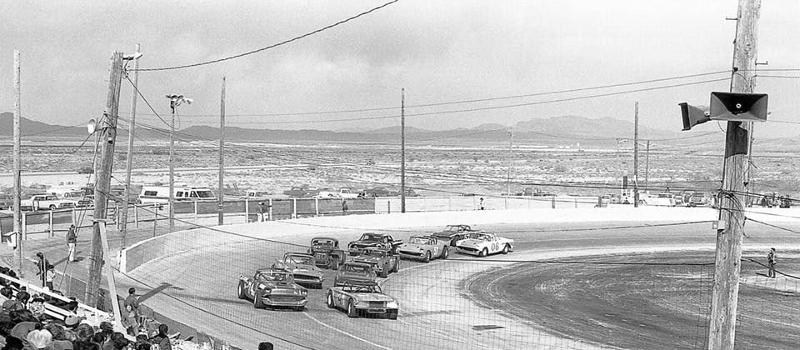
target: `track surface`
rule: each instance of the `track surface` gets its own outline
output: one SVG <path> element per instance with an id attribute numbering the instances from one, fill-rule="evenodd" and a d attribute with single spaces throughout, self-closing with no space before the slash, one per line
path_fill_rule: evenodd
<path id="1" fill-rule="evenodd" d="M 281 348 L 354 349 L 561 348 L 597 348 L 608 344 L 614 347 L 639 347 L 636 339 L 646 339 L 637 319 L 622 316 L 614 325 L 620 331 L 605 334 L 606 325 L 574 321 L 570 331 L 545 314 L 556 315 L 573 308 L 584 314 L 606 313 L 605 299 L 614 299 L 616 313 L 645 314 L 656 320 L 649 327 L 665 329 L 646 333 L 655 340 L 671 332 L 671 327 L 685 317 L 695 324 L 703 311 L 692 306 L 684 307 L 677 295 L 662 305 L 650 305 L 645 309 L 625 301 L 640 287 L 620 286 L 602 291 L 593 285 L 581 285 L 587 293 L 573 295 L 571 299 L 553 298 L 553 292 L 541 315 L 535 310 L 520 314 L 508 307 L 511 302 L 528 302 L 531 296 L 525 283 L 541 283 L 540 270 L 532 276 L 520 268 L 520 276 L 503 279 L 509 286 L 516 284 L 520 292 L 502 296 L 505 301 L 493 304 L 478 294 L 465 290 L 479 285 L 484 272 L 510 266 L 516 262 L 568 256 L 683 249 L 714 249 L 714 235 L 708 224 L 639 228 L 595 229 L 601 227 L 630 225 L 625 223 L 604 223 L 600 224 L 570 224 L 569 229 L 585 227 L 586 231 L 561 230 L 561 225 L 481 225 L 481 229 L 497 231 L 516 241 L 515 252 L 488 260 L 456 255 L 451 259 L 427 264 L 403 261 L 400 272 L 381 282 L 385 291 L 399 299 L 402 313 L 397 321 L 368 318 L 349 319 L 342 311 L 329 309 L 324 304 L 325 290 L 310 290 L 307 311 L 255 310 L 249 302 L 236 299 L 235 292 L 238 274 L 251 274 L 257 268 L 269 266 L 275 258 L 288 251 L 303 251 L 300 247 L 251 240 L 205 249 L 195 250 L 153 261 L 134 271 L 130 276 L 154 288 L 146 297 L 145 303 L 178 320 L 183 320 L 210 334 L 231 340 L 232 345 L 253 349 L 259 341 L 270 340 Z M 761 230 L 752 229 L 744 247 L 787 246 L 800 244 L 800 235 L 771 229 Z M 585 282 L 572 281 L 553 266 L 543 276 L 559 283 L 591 283 L 598 279 L 609 285 L 609 278 L 615 274 L 649 276 L 635 269 L 603 270 L 604 275 L 596 278 L 597 269 L 591 270 Z M 678 330 L 690 347 L 704 336 L 703 331 L 684 333 Z M 330 233 L 345 243 L 358 237 L 357 233 Z M 310 237 L 289 238 L 292 243 L 306 245 Z M 325 289 L 329 286 L 334 274 L 328 271 Z M 409 233 L 395 234 L 396 238 L 408 239 Z M 668 344 L 676 338 L 671 336 L 659 344 Z M 578 297 L 584 298 L 583 304 L 573 304 Z"/>

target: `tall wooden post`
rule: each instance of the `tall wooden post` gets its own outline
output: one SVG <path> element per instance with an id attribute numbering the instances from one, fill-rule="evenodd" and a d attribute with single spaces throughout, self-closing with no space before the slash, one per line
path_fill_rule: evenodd
<path id="1" fill-rule="evenodd" d="M 745 174 L 747 163 L 750 124 L 741 122 L 727 122 L 725 158 L 720 204 L 720 219 L 724 226 L 717 230 L 716 247 L 715 270 L 708 338 L 708 349 L 734 349 L 735 331 L 737 313 L 743 230 L 745 221 L 743 195 L 746 191 Z M 739 0 L 736 33 L 731 91 L 741 93 L 752 93 L 755 84 L 754 73 L 757 50 L 757 28 L 761 4 L 761 0 Z"/>
<path id="2" fill-rule="evenodd" d="M 110 190 L 110 183 L 113 165 L 120 90 L 123 66 L 123 54 L 116 50 L 111 57 L 111 69 L 109 81 L 109 88 L 104 116 L 98 124 L 98 133 L 101 146 L 101 153 L 100 162 L 95 170 L 97 179 L 94 191 L 94 219 L 89 274 L 84 302 L 89 305 L 96 305 L 102 272 L 104 256 L 99 222 L 106 220 L 108 195 Z"/>
<path id="3" fill-rule="evenodd" d="M 634 135 L 634 185 L 633 183 L 634 191 L 634 207 L 638 207 L 639 201 L 638 176 L 638 145 L 639 141 L 638 136 L 639 107 L 638 100 L 635 104 L 635 117 L 634 128 L 635 126 Z"/>
<path id="4" fill-rule="evenodd" d="M 122 236 L 121 249 L 126 247 L 127 226 L 128 218 L 129 199 L 131 192 L 131 177 L 134 139 L 135 135 L 135 127 L 136 109 L 138 93 L 139 57 L 134 57 L 134 68 L 133 87 L 130 116 L 130 122 L 128 136 L 126 164 L 126 168 L 125 187 L 123 197 L 123 210 L 121 214 L 121 220 L 120 227 Z M 136 55 L 141 52 L 140 44 L 136 44 Z"/>
<path id="5" fill-rule="evenodd" d="M 401 91 L 401 213 L 406 213 L 406 199 L 405 176 L 405 131 L 404 92 L 404 87 Z"/>
<path id="6" fill-rule="evenodd" d="M 226 78 L 223 76 L 222 82 L 220 106 L 220 129 L 219 152 L 219 165 L 218 186 L 219 190 L 218 197 L 218 225 L 223 225 L 224 221 L 224 150 L 225 128 L 225 100 Z"/>
<path id="7" fill-rule="evenodd" d="M 23 229 L 21 207 L 21 110 L 20 57 L 20 51 L 14 50 L 13 54 L 14 64 L 13 68 L 14 72 L 14 113 L 13 124 L 14 144 L 13 149 L 14 153 L 13 157 L 14 197 L 13 220 L 14 231 L 16 234 L 16 239 L 18 270 L 17 271 L 19 277 L 23 279 L 23 239 L 22 235 Z"/>

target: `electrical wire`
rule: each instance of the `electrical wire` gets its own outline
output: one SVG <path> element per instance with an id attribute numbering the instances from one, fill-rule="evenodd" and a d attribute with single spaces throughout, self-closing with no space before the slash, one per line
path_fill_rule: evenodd
<path id="1" fill-rule="evenodd" d="M 247 56 L 294 42 L 343 24 L 384 8 L 399 1 L 400 0 L 392 0 L 381 5 L 359 13 L 355 15 L 307 33 L 273 44 L 257 49 L 234 55 L 212 60 L 176 66 L 152 68 L 139 68 L 138 71 L 162 71 L 182 69 L 207 65 L 217 63 Z"/>

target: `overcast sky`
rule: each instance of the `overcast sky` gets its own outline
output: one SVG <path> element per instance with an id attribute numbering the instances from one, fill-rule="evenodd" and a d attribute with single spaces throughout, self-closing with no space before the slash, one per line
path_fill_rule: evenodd
<path id="1" fill-rule="evenodd" d="M 404 0 L 332 29 L 286 45 L 230 61 L 190 69 L 140 73 L 140 88 L 159 113 L 169 114 L 166 93 L 181 93 L 194 99 L 194 104 L 180 106 L 181 126 L 217 123 L 222 75 L 227 77 L 227 113 L 233 115 L 332 111 L 396 106 L 395 110 L 342 114 L 229 117 L 229 125 L 278 129 L 314 128 L 335 130 L 399 125 L 399 118 L 380 118 L 399 114 L 401 87 L 406 89 L 406 104 L 411 105 L 527 94 L 726 70 L 730 68 L 735 23 L 724 18 L 736 16 L 737 0 L 589 1 L 532 1 Z M 138 42 L 143 46 L 142 68 L 172 66 L 213 59 L 257 49 L 319 28 L 386 2 L 346 0 L 312 1 L 2 1 L 0 7 L 0 111 L 13 111 L 13 48 L 22 51 L 22 112 L 28 118 L 59 125 L 78 125 L 104 111 L 110 55 L 115 49 L 130 53 Z M 644 126 L 678 131 L 681 127 L 677 102 L 707 104 L 709 91 L 727 91 L 727 81 L 582 100 L 460 113 L 434 114 L 428 112 L 520 104 L 649 87 L 726 78 L 726 73 L 639 86 L 424 108 L 408 108 L 407 114 L 430 113 L 406 118 L 409 126 L 433 129 L 472 127 L 485 123 L 513 124 L 518 121 L 565 115 L 633 120 L 634 101 L 639 101 L 641 122 Z M 759 32 L 759 61 L 769 61 L 769 68 L 800 68 L 800 1 L 792 0 L 763 0 Z M 771 120 L 798 121 L 800 79 L 759 78 L 756 90 L 770 94 Z M 761 134 L 784 136 L 800 134 L 800 125 L 769 123 Z M 130 85 L 123 80 L 120 114 L 127 119 L 131 93 Z M 139 115 L 141 121 L 158 126 L 153 116 Z M 769 72 L 780 76 L 800 76 L 800 72 Z M 139 103 L 138 112 L 151 113 L 143 103 Z"/>

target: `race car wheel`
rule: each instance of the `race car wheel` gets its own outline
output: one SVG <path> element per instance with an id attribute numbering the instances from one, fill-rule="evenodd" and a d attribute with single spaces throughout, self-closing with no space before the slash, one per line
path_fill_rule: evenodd
<path id="1" fill-rule="evenodd" d="M 240 281 L 238 284 L 237 290 L 238 298 L 241 299 L 246 299 L 247 297 L 245 293 L 245 289 L 244 282 Z"/>
<path id="2" fill-rule="evenodd" d="M 431 255 L 430 251 L 426 251 L 423 261 L 426 263 L 429 263 L 431 259 Z"/>
<path id="3" fill-rule="evenodd" d="M 394 310 L 396 311 L 388 311 L 387 314 L 388 318 L 392 320 L 396 320 L 398 316 L 398 311 Z"/>
<path id="4" fill-rule="evenodd" d="M 505 244 L 507 245 L 504 245 L 502 252 L 502 254 L 507 254 L 509 251 L 509 245 Z"/>
<path id="5" fill-rule="evenodd" d="M 488 249 L 486 248 L 484 248 L 480 251 L 479 256 L 484 257 L 488 255 Z"/>
<path id="6" fill-rule="evenodd" d="M 352 300 L 349 300 L 347 304 L 347 309 L 346 307 L 348 317 L 353 318 L 357 317 L 358 315 L 357 311 Z"/>
<path id="7" fill-rule="evenodd" d="M 447 246 L 446 245 L 443 249 L 441 256 L 441 259 L 447 259 L 449 255 L 449 250 Z"/>
<path id="8" fill-rule="evenodd" d="M 264 303 L 263 302 L 261 294 L 255 293 L 254 299 L 254 303 L 253 301 L 254 308 L 258 309 L 262 309 L 266 307 Z"/>
<path id="9" fill-rule="evenodd" d="M 334 300 L 331 292 L 328 292 L 327 295 L 326 300 L 326 304 L 328 307 L 329 308 L 334 308 L 335 306 Z"/>
<path id="10" fill-rule="evenodd" d="M 50 205 L 49 208 L 49 210 L 55 210 L 56 208 L 56 206 L 54 205 Z"/>
<path id="11" fill-rule="evenodd" d="M 395 273 L 399 271 L 400 259 L 396 259 L 395 262 L 395 263 L 391 271 L 389 272 L 395 272 Z"/>

